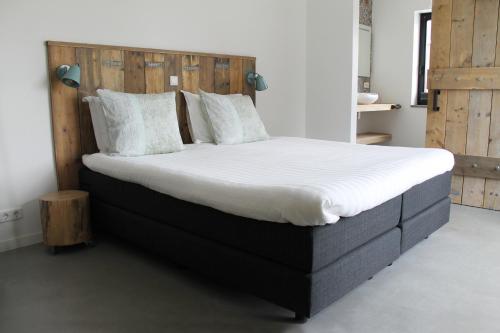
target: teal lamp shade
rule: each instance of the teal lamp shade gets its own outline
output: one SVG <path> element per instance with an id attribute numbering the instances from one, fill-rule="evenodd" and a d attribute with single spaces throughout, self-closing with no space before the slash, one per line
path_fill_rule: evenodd
<path id="1" fill-rule="evenodd" d="M 251 72 L 250 71 L 247 75 L 247 82 L 251 85 L 255 85 L 255 89 L 258 91 L 262 91 L 267 90 L 269 86 L 263 76 L 257 73 Z"/>
<path id="2" fill-rule="evenodd" d="M 80 68 L 78 64 L 77 64 L 69 66 L 70 65 L 62 65 L 57 68 L 57 77 L 66 85 L 73 88 L 78 88 L 80 85 Z"/>

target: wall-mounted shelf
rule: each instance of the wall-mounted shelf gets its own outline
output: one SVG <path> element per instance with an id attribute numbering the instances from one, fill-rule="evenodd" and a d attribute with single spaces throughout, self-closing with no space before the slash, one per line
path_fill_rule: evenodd
<path id="1" fill-rule="evenodd" d="M 401 109 L 401 105 L 397 104 L 370 104 L 368 105 L 357 105 L 357 112 L 368 112 L 387 111 L 391 111 Z"/>
<path id="2" fill-rule="evenodd" d="M 392 135 L 391 134 L 383 133 L 378 133 L 368 132 L 366 133 L 358 133 L 357 136 L 357 144 L 367 144 L 367 145 L 383 143 L 391 140 L 392 139 Z"/>

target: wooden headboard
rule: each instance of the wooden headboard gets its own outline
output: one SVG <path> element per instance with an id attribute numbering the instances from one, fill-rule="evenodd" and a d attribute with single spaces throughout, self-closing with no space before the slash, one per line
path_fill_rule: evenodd
<path id="1" fill-rule="evenodd" d="M 255 103 L 255 87 L 246 83 L 246 73 L 255 70 L 256 59 L 252 57 L 139 48 L 49 41 L 47 45 L 48 53 L 48 66 L 50 81 L 51 113 L 56 167 L 59 190 L 78 189 L 79 185 L 78 173 L 82 165 L 81 158 L 83 154 L 97 153 L 97 149 L 88 104 L 82 102 L 82 98 L 89 95 L 95 95 L 97 89 L 102 88 L 133 93 L 158 93 L 172 91 L 177 91 L 177 111 L 181 135 L 185 143 L 191 142 L 187 124 L 185 100 L 179 89 L 195 92 L 199 89 L 220 94 L 239 93 L 250 95 Z M 67 87 L 58 80 L 55 73 L 58 65 L 79 63 L 81 70 L 81 86 L 77 89 Z M 170 76 L 178 76 L 178 86 L 170 86 Z"/>

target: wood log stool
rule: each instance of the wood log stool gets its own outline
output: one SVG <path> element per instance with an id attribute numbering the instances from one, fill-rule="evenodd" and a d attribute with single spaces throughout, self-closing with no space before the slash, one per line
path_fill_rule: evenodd
<path id="1" fill-rule="evenodd" d="M 58 246 L 65 246 L 74 245 L 82 243 L 91 244 L 91 236 L 89 198 L 89 193 L 82 191 L 60 191 L 43 195 L 40 199 L 41 220 L 43 232 L 44 243 L 54 255 Z"/>

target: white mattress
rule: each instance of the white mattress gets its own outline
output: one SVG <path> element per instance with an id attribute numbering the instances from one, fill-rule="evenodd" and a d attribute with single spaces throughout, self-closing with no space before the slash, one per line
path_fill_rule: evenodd
<path id="1" fill-rule="evenodd" d="M 187 145 L 185 151 L 168 154 L 137 157 L 117 157 L 98 153 L 82 157 L 84 164 L 92 170 L 124 181 L 136 183 L 179 199 L 211 207 L 228 213 L 264 221 L 287 222 L 303 226 L 323 225 L 337 222 L 339 218 L 353 216 L 377 206 L 401 194 L 416 185 L 452 169 L 455 159 L 449 151 L 438 149 L 410 148 L 360 145 L 298 138 L 283 137 L 259 142 L 235 145 L 215 145 L 209 144 Z"/>

